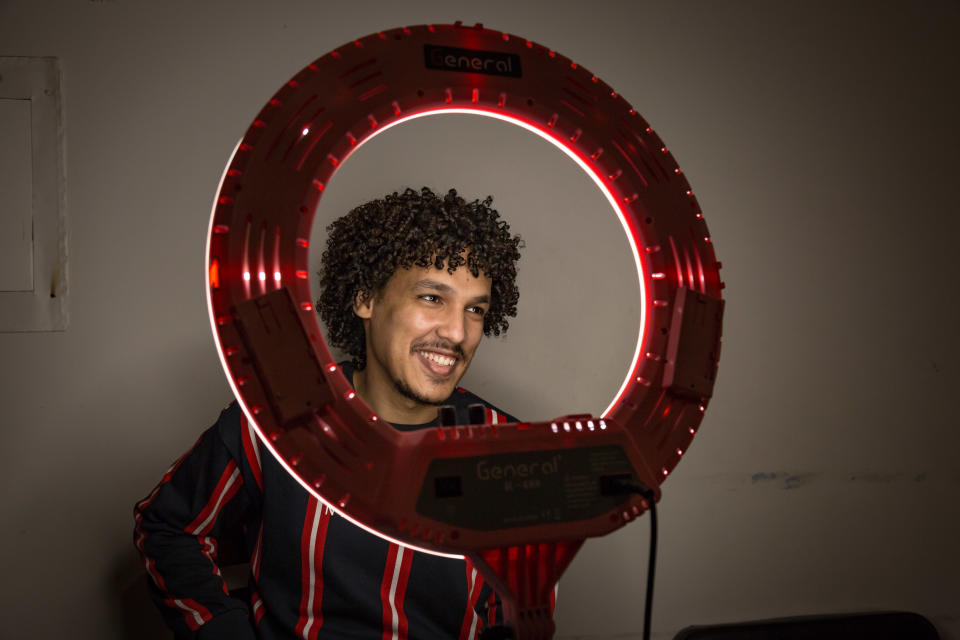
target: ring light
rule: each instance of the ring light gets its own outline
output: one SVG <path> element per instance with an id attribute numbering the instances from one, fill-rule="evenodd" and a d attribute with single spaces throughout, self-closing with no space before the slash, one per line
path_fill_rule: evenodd
<path id="1" fill-rule="evenodd" d="M 358 39 L 319 58 L 287 82 L 263 108 L 240 141 L 221 179 L 209 227 L 206 276 L 211 325 L 226 376 L 239 402 L 266 447 L 302 486 L 344 517 L 379 536 L 428 552 L 470 558 L 504 595 L 505 613 L 523 639 L 552 636 L 549 592 L 585 538 L 609 533 L 643 512 L 642 498 L 603 495 L 599 486 L 606 477 L 629 477 L 656 491 L 688 448 L 712 393 L 719 353 L 723 304 L 719 268 L 699 206 L 683 174 L 657 135 L 626 101 L 593 74 L 558 53 L 516 36 L 457 23 L 393 29 Z M 410 119 L 450 111 L 498 118 L 540 135 L 574 160 L 595 181 L 619 219 L 631 245 L 643 307 L 633 362 L 613 401 L 600 416 L 570 415 L 541 423 L 450 425 L 404 433 L 384 425 L 357 395 L 339 370 L 322 337 L 313 308 L 307 262 L 312 217 L 326 185 L 342 163 L 370 137 Z"/>

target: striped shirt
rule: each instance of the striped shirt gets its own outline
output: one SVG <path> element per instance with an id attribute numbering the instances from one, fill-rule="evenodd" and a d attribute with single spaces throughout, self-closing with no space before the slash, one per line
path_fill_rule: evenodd
<path id="1" fill-rule="evenodd" d="M 165 474 L 156 488 L 136 505 L 134 539 L 150 578 L 151 594 L 177 638 L 284 639 L 319 640 L 337 638 L 395 640 L 435 638 L 473 640 L 486 625 L 503 623 L 497 596 L 468 561 L 438 557 L 393 544 L 359 528 L 333 512 L 303 489 L 260 444 L 240 408 L 235 402 L 224 409 L 216 423 Z M 458 388 L 447 402 L 455 407 L 459 423 L 466 423 L 468 405 L 484 404 L 488 422 L 516 421 L 469 392 Z M 229 593 L 219 567 L 248 561 L 251 571 L 246 596 L 242 600 Z"/>

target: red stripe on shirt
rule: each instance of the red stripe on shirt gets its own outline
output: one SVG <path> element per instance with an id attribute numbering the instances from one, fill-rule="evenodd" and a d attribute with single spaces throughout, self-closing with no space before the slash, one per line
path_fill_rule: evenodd
<path id="1" fill-rule="evenodd" d="M 230 460 L 220 478 L 207 503 L 198 516 L 185 528 L 185 532 L 197 535 L 205 535 L 210 532 L 216 520 L 216 515 L 222 504 L 229 502 L 239 489 L 242 483 L 239 470 L 235 462 Z"/>
<path id="2" fill-rule="evenodd" d="M 405 596 L 413 559 L 413 551 L 390 542 L 387 560 L 381 587 L 381 599 L 383 614 L 383 623 L 382 640 L 406 640 L 408 632 L 408 620 L 404 610 Z"/>
<path id="3" fill-rule="evenodd" d="M 251 595 L 252 610 L 255 624 L 258 626 L 265 612 L 265 608 L 258 591 L 254 590 Z"/>
<path id="4" fill-rule="evenodd" d="M 256 440 L 256 436 L 253 431 L 245 414 L 241 414 L 241 438 L 243 448 L 247 462 L 261 491 L 263 490 L 262 472 L 259 454 L 259 444 Z"/>
<path id="5" fill-rule="evenodd" d="M 507 422 L 506 416 L 488 407 L 485 407 L 485 417 L 487 424 L 503 424 Z"/>
<path id="6" fill-rule="evenodd" d="M 163 601 L 169 606 L 179 609 L 184 612 L 184 618 L 187 625 L 190 629 L 195 631 L 212 618 L 210 611 L 194 600 L 186 598 L 182 599 L 167 598 Z"/>
<path id="7" fill-rule="evenodd" d="M 398 640 L 406 640 L 408 635 L 408 620 L 405 610 L 405 595 L 410 576 L 414 553 L 411 549 L 405 549 L 402 556 L 398 582 L 394 597 L 394 601 L 398 615 L 398 621 L 397 634 Z"/>
<path id="8" fill-rule="evenodd" d="M 398 556 L 403 552 L 403 548 L 390 542 L 380 592 L 383 619 L 382 630 L 382 640 L 392 640 L 394 636 L 395 615 L 395 606 L 392 594 L 395 590 L 395 585 L 399 575 Z"/>
<path id="9" fill-rule="evenodd" d="M 327 532 L 332 512 L 324 505 L 311 496 L 310 499 L 316 503 L 320 514 L 314 545 L 314 558 L 315 574 L 313 604 L 315 622 L 313 627 L 310 631 L 310 640 L 316 640 L 323 622 L 322 611 L 323 582 L 322 565 Z"/>
<path id="10" fill-rule="evenodd" d="M 229 590 L 226 584 L 223 580 L 222 573 L 216 561 L 218 552 L 216 539 L 208 536 L 198 536 L 198 540 L 201 545 L 201 551 L 211 562 L 211 573 L 221 579 L 221 586 L 224 593 L 229 596 Z"/>
<path id="11" fill-rule="evenodd" d="M 459 640 L 471 640 L 476 634 L 479 620 L 475 608 L 481 589 L 480 587 L 481 579 L 476 569 L 469 561 L 465 563 L 467 582 L 467 602 L 463 620 L 459 636 Z"/>
<path id="12" fill-rule="evenodd" d="M 488 599 L 487 608 L 487 624 L 492 626 L 497 624 L 497 613 L 498 607 L 497 594 L 492 591 Z"/>
<path id="13" fill-rule="evenodd" d="M 310 614 L 311 600 L 311 587 L 313 583 L 314 569 L 312 565 L 312 551 L 314 547 L 311 538 L 316 528 L 317 509 L 318 505 L 311 496 L 308 500 L 308 504 L 301 533 L 301 599 L 299 607 L 299 619 L 295 630 L 298 637 L 302 637 L 307 624 L 311 622 Z"/>
<path id="14" fill-rule="evenodd" d="M 254 578 L 253 583 L 257 585 L 260 575 L 260 567 L 262 551 L 263 525 L 261 521 L 253 553 L 250 560 L 251 568 L 251 572 Z M 254 622 L 258 625 L 265 612 L 265 608 L 258 591 L 254 588 L 251 593 L 251 605 L 254 618 Z"/>
<path id="15" fill-rule="evenodd" d="M 257 538 L 252 556 L 251 557 L 251 570 L 255 580 L 259 580 L 260 574 L 260 568 L 262 551 L 263 529 L 263 525 L 261 520 L 258 532 Z"/>
<path id="16" fill-rule="evenodd" d="M 301 585 L 302 593 L 300 605 L 300 615 L 296 628 L 297 635 L 305 640 L 315 640 L 323 623 L 322 610 L 322 593 L 323 589 L 322 572 L 322 558 L 330 513 L 312 494 L 308 499 L 308 505 L 301 537 Z"/>

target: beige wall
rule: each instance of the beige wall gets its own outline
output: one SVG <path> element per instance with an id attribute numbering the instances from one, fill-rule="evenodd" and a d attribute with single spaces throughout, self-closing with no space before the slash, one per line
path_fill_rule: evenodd
<path id="1" fill-rule="evenodd" d="M 397 25 L 462 20 L 516 33 L 550 46 L 597 73 L 637 108 L 669 145 L 699 197 L 728 283 L 723 354 L 715 397 L 692 448 L 664 487 L 654 630 L 665 639 L 685 625 L 799 614 L 882 609 L 910 609 L 931 617 L 945 638 L 960 639 L 960 507 L 956 400 L 960 351 L 955 252 L 960 233 L 956 200 L 959 21 L 957 3 L 582 2 L 328 3 L 61 1 L 0 0 L 0 55 L 57 56 L 61 59 L 65 118 L 71 321 L 64 333 L 0 334 L 0 536 L 4 637 L 131 637 L 142 603 L 142 575 L 131 544 L 131 507 L 230 399 L 210 338 L 203 294 L 203 250 L 210 201 L 232 146 L 273 90 L 312 59 L 354 37 Z M 465 118 L 416 122 L 394 130 L 353 157 L 332 185 L 318 216 L 330 216 L 359 199 L 413 182 L 495 197 L 497 206 L 526 239 L 520 315 L 506 340 L 484 345 L 469 385 L 513 413 L 529 418 L 604 408 L 629 357 L 637 308 L 622 236 L 589 183 L 544 143 L 498 123 Z M 589 541 L 562 583 L 558 620 L 560 637 L 639 638 L 648 528 L 645 520 L 606 538 Z"/>

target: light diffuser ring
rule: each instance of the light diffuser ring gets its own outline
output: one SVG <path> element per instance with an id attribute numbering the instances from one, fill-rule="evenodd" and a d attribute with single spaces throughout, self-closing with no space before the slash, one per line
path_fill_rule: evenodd
<path id="1" fill-rule="evenodd" d="M 450 531 L 431 522 L 411 524 L 402 514 L 412 509 L 384 513 L 383 483 L 390 484 L 398 466 L 421 470 L 437 438 L 433 432 L 401 433 L 382 427 L 335 367 L 317 324 L 308 281 L 307 255 L 313 215 L 326 184 L 345 159 L 371 136 L 406 119 L 438 112 L 477 113 L 509 121 L 546 138 L 579 164 L 605 194 L 626 232 L 635 259 L 642 302 L 642 320 L 633 362 L 620 389 L 602 416 L 612 428 L 603 436 L 631 450 L 631 460 L 658 484 L 676 465 L 697 429 L 710 394 L 719 348 L 719 318 L 698 337 L 680 330 L 678 317 L 684 292 L 693 291 L 706 302 L 720 300 L 719 268 L 700 209 L 687 181 L 658 136 L 623 98 L 584 68 L 539 44 L 477 26 L 427 25 L 375 33 L 328 53 L 298 73 L 265 105 L 240 142 L 222 178 L 212 212 L 208 240 L 207 286 L 211 325 L 229 383 L 264 444 L 305 488 L 350 520 L 382 536 L 428 551 L 454 553 L 528 540 L 567 539 L 601 534 L 639 514 L 637 499 L 626 509 L 586 523 L 525 527 L 505 532 Z M 298 318 L 333 396 L 320 423 L 341 439 L 317 444 L 317 438 L 279 424 L 270 407 L 268 384 L 237 327 L 237 304 L 284 287 L 297 305 Z M 531 450 L 559 445 L 547 422 L 523 433 L 502 430 L 497 440 L 469 451 Z M 431 51 L 468 50 L 453 57 L 450 67 L 487 66 L 492 59 L 514 61 L 518 76 L 429 67 Z M 673 373 L 680 353 L 696 366 L 706 363 L 709 385 L 680 389 Z M 337 473 L 328 472 L 329 456 L 355 454 L 358 446 L 336 449 L 354 437 L 366 449 Z"/>

